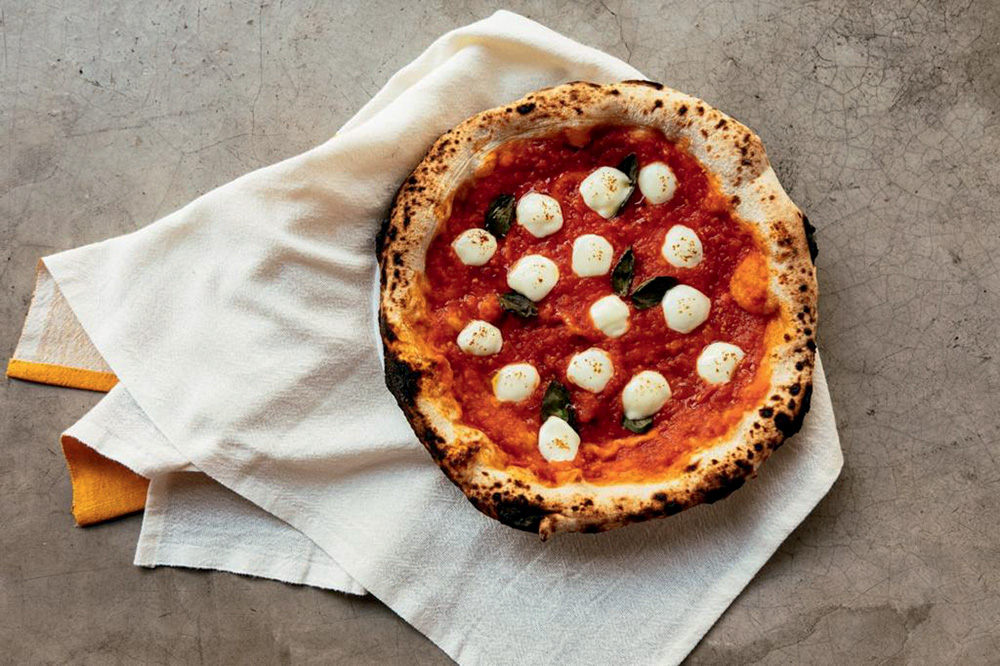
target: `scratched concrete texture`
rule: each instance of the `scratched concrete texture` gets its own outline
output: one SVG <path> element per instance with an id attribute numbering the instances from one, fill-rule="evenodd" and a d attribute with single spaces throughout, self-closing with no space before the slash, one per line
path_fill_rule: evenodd
<path id="1" fill-rule="evenodd" d="M 629 61 L 649 76 L 717 104 L 758 131 L 785 186 L 818 228 L 822 349 L 846 457 L 844 472 L 829 495 L 757 576 L 690 656 L 690 664 L 986 664 L 1000 661 L 1000 365 L 1000 259 L 1000 7 L 988 1 L 738 2 L 556 2 L 510 3 L 510 8 Z M 490 2 L 246 2 L 0 1 L 0 351 L 11 354 L 28 305 L 37 257 L 140 228 L 219 184 L 322 142 L 395 72 L 444 31 L 490 14 Z M 137 516 L 89 529 L 72 528 L 68 477 L 57 446 L 57 435 L 98 400 L 95 394 L 6 380 L 0 389 L 0 662 L 13 664 L 272 663 L 439 664 L 448 657 L 376 601 L 219 573 L 137 569 L 130 565 L 140 523 Z"/>

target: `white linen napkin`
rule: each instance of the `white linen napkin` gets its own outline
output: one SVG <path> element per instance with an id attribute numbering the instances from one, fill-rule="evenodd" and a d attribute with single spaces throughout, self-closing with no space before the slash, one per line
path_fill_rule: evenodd
<path id="1" fill-rule="evenodd" d="M 446 34 L 394 78 L 336 137 L 310 152 L 240 178 L 137 233 L 45 258 L 45 265 L 95 347 L 135 404 L 181 460 L 306 535 L 356 584 L 372 592 L 461 663 L 673 663 L 681 660 L 791 531 L 823 496 L 837 476 L 842 460 L 822 369 L 818 368 L 813 408 L 802 433 L 764 466 L 761 477 L 718 506 L 700 507 L 672 518 L 598 535 L 563 535 L 546 544 L 480 515 L 432 464 L 384 387 L 372 295 L 375 281 L 374 236 L 396 187 L 439 134 L 477 111 L 515 99 L 528 91 L 574 79 L 606 81 L 643 77 L 629 66 L 508 12 Z"/>

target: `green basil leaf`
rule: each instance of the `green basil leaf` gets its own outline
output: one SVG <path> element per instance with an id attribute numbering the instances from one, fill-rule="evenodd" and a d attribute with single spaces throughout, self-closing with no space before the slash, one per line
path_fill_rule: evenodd
<path id="1" fill-rule="evenodd" d="M 613 292 L 621 297 L 626 297 L 631 289 L 634 275 L 635 257 L 631 246 L 622 253 L 611 274 L 611 284 Z"/>
<path id="2" fill-rule="evenodd" d="M 626 429 L 637 434 L 642 434 L 648 431 L 653 426 L 653 418 L 649 417 L 641 419 L 630 419 L 623 417 L 622 422 L 622 426 Z"/>
<path id="3" fill-rule="evenodd" d="M 498 299 L 501 307 L 505 310 L 521 317 L 526 318 L 537 316 L 538 312 L 536 305 L 529 299 L 518 292 L 514 291 L 502 294 L 498 294 Z"/>
<path id="4" fill-rule="evenodd" d="M 616 168 L 627 176 L 630 182 L 630 188 L 628 193 L 612 217 L 617 216 L 625 207 L 633 194 L 637 182 L 638 168 L 638 161 L 636 156 L 633 152 L 623 159 Z"/>
<path id="5" fill-rule="evenodd" d="M 638 172 L 638 163 L 637 156 L 633 153 L 631 153 L 621 161 L 616 168 L 627 176 L 633 186 L 636 184 Z"/>
<path id="6" fill-rule="evenodd" d="M 652 307 L 660 303 L 665 293 L 679 284 L 677 279 L 669 276 L 658 276 L 649 279 L 640 284 L 631 294 L 631 299 L 634 305 L 638 309 L 644 309 Z"/>
<path id="7" fill-rule="evenodd" d="M 491 201 L 485 215 L 485 228 L 498 239 L 504 237 L 508 232 L 512 224 L 515 213 L 515 196 L 508 194 L 500 194 Z"/>
<path id="8" fill-rule="evenodd" d="M 549 384 L 543 397 L 541 409 L 542 423 L 550 416 L 555 416 L 562 419 L 572 426 L 574 425 L 574 421 L 575 411 L 571 403 L 569 392 L 558 380 L 553 379 Z"/>

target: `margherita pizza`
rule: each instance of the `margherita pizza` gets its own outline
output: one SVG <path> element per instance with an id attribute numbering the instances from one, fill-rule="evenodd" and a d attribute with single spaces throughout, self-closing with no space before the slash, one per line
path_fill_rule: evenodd
<path id="1" fill-rule="evenodd" d="M 400 189 L 378 241 L 382 285 L 380 321 L 385 350 L 387 383 L 417 434 L 442 469 L 479 510 L 505 524 L 546 536 L 558 531 L 601 531 L 721 499 L 743 484 L 776 447 L 798 430 L 809 405 L 815 350 L 817 290 L 807 221 L 782 189 L 756 134 L 703 102 L 651 82 L 631 81 L 606 86 L 579 82 L 533 93 L 513 104 L 478 114 L 442 136 Z"/>

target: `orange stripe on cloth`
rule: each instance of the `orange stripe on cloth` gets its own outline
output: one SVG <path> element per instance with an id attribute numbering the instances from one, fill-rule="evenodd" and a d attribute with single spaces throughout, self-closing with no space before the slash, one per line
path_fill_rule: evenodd
<path id="1" fill-rule="evenodd" d="M 117 384 L 118 380 L 113 373 L 66 366 L 55 364 L 42 363 L 17 359 L 10 359 L 6 371 L 8 377 L 65 387 L 107 392 Z"/>
<path id="2" fill-rule="evenodd" d="M 63 436 L 61 441 L 71 480 L 73 495 L 72 512 L 78 526 L 88 526 L 143 510 L 149 481 L 120 464 L 103 456 L 73 437 Z"/>
<path id="3" fill-rule="evenodd" d="M 73 498 L 72 513 L 79 526 L 92 525 L 143 510 L 149 481 L 117 462 L 105 457 L 73 437 L 63 436 L 61 442 L 71 481 Z M 117 384 L 117 377 L 112 373 L 59 365 L 12 359 L 7 363 L 7 377 L 72 388 L 106 392 Z"/>

